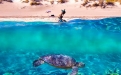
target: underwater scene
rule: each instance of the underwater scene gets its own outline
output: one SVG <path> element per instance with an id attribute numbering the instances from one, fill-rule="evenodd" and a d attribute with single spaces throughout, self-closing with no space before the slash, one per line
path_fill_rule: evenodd
<path id="1" fill-rule="evenodd" d="M 79 68 L 78 73 L 77 75 L 121 75 L 121 17 L 112 17 L 110 18 L 98 19 L 94 20 L 76 19 L 74 19 L 64 23 L 50 22 L 45 22 L 37 21 L 33 22 L 15 21 L 1 21 L 0 24 L 0 75 L 69 75 L 72 69 L 60 69 L 45 63 L 37 67 L 33 67 L 33 61 L 44 55 L 53 54 L 62 54 L 67 55 L 75 59 L 76 61 L 85 63 L 85 67 L 83 68 Z"/>

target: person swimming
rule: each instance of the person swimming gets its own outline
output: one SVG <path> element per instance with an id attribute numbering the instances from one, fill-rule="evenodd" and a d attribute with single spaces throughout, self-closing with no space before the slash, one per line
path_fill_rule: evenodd
<path id="1" fill-rule="evenodd" d="M 65 22 L 67 21 L 62 19 L 65 13 L 66 13 L 65 9 L 63 10 L 62 10 L 61 14 L 57 17 L 59 18 L 58 22 Z"/>

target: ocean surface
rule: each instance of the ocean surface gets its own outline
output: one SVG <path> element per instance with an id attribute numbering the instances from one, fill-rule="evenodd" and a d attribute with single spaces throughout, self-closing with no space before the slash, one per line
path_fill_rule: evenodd
<path id="1" fill-rule="evenodd" d="M 33 67 L 32 62 L 33 64 L 33 61 L 44 55 L 51 54 L 63 54 L 68 55 L 72 57 L 78 61 L 83 62 L 86 64 L 84 68 L 79 68 L 79 72 L 78 75 L 114 75 L 113 73 L 117 73 L 115 75 L 121 75 L 121 17 L 113 17 L 111 18 L 107 18 L 94 20 L 74 19 L 69 21 L 65 23 L 47 22 L 40 22 L 42 21 L 37 22 L 11 21 L 4 21 L 0 22 L 0 75 L 66 75 L 71 72 L 71 69 L 60 69 L 47 64 L 46 63 L 38 67 Z"/>

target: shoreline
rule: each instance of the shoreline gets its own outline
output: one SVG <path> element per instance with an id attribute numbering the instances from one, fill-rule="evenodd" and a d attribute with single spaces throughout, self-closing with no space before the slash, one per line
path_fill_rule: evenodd
<path id="1" fill-rule="evenodd" d="M 45 21 L 56 22 L 58 21 L 58 17 L 57 17 L 61 12 L 62 9 L 65 9 L 66 11 L 66 13 L 63 18 L 64 19 L 68 21 L 68 20 L 77 18 L 86 19 L 100 19 L 110 17 L 121 17 L 121 12 L 120 14 L 121 8 L 121 4 L 120 6 L 116 6 L 103 9 L 99 7 L 95 8 L 96 7 L 88 8 L 83 7 L 81 6 L 80 8 L 80 3 L 71 3 L 73 4 L 66 3 L 62 4 L 50 5 L 43 5 L 45 4 L 36 6 L 30 6 L 25 3 L 13 3 L 5 2 L 2 4 L 0 4 L 0 21 L 8 21 L 12 20 L 13 21 L 17 20 L 18 22 L 18 20 L 23 21 L 42 21 L 40 20 Z M 48 17 L 51 15 L 55 15 L 55 17 Z M 50 11 L 48 14 L 47 11 Z"/>
<path id="2" fill-rule="evenodd" d="M 57 16 L 53 17 L 45 16 L 0 16 L 0 22 L 3 21 L 20 21 L 31 22 L 36 21 L 49 22 L 58 22 L 58 17 Z M 74 19 L 79 19 L 92 20 L 100 19 L 114 17 L 121 17 L 121 16 L 64 16 L 64 18 L 63 19 L 67 21 Z"/>

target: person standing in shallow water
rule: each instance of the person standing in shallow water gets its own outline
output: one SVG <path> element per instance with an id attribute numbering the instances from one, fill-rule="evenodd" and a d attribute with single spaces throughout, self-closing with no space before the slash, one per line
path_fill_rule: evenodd
<path id="1" fill-rule="evenodd" d="M 57 17 L 59 18 L 58 22 L 65 22 L 67 21 L 62 19 L 65 13 L 66 13 L 65 9 L 63 10 L 62 10 L 61 14 Z"/>

